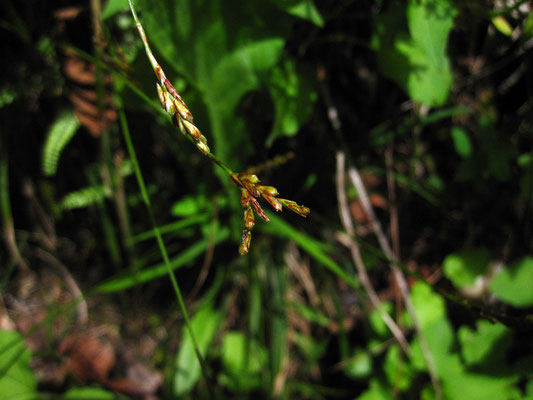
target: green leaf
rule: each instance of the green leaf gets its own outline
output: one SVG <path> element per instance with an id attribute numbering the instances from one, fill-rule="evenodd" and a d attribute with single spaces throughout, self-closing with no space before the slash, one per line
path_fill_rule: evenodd
<path id="1" fill-rule="evenodd" d="M 383 368 L 389 383 L 392 386 L 396 387 L 401 391 L 406 391 L 410 386 L 415 376 L 415 371 L 412 365 L 405 360 L 400 355 L 401 351 L 399 345 L 395 344 L 387 350 Z"/>
<path id="2" fill-rule="evenodd" d="M 501 365 L 504 361 L 504 356 L 510 341 L 505 340 L 510 334 L 509 329 L 503 325 L 499 323 L 494 324 L 485 320 L 481 320 L 477 322 L 477 327 L 476 331 L 466 326 L 459 327 L 458 337 L 461 344 L 461 352 L 466 365 L 486 365 L 489 359 L 494 360 Z M 491 363 L 494 364 L 493 360 Z"/>
<path id="3" fill-rule="evenodd" d="M 497 16 L 491 19 L 494 26 L 498 31 L 504 35 L 509 37 L 512 36 L 513 30 L 511 26 L 507 20 L 502 16 Z"/>
<path id="4" fill-rule="evenodd" d="M 165 263 L 161 263 L 154 266 L 144 269 L 136 274 L 127 273 L 127 274 L 115 277 L 97 286 L 95 290 L 102 293 L 107 293 L 125 290 L 132 287 L 168 275 L 168 270 Z M 175 257 L 171 258 L 170 263 L 171 270 L 177 269 L 192 262 L 197 257 L 205 253 L 210 244 L 209 238 L 205 238 L 192 245 Z M 218 230 L 214 243 L 216 244 L 229 238 L 229 231 L 226 227 Z"/>
<path id="5" fill-rule="evenodd" d="M 46 140 L 43 148 L 42 161 L 42 172 L 47 176 L 53 176 L 56 172 L 59 158 L 64 148 L 72 138 L 78 129 L 80 124 L 75 115 L 70 111 L 65 111 L 58 116 L 48 131 Z"/>
<path id="6" fill-rule="evenodd" d="M 63 400 L 111 400 L 116 399 L 116 396 L 112 393 L 108 391 L 101 388 L 91 387 L 86 387 L 82 388 L 74 388 L 67 391 L 61 398 Z"/>
<path id="7" fill-rule="evenodd" d="M 357 398 L 357 400 L 392 400 L 392 390 L 384 385 L 380 380 L 374 378 L 370 381 L 369 388 L 364 393 Z"/>
<path id="8" fill-rule="evenodd" d="M 459 127 L 452 127 L 451 134 L 456 152 L 463 158 L 469 158 L 471 154 L 471 143 L 467 132 Z"/>
<path id="9" fill-rule="evenodd" d="M 104 9 L 103 10 L 102 14 L 102 18 L 105 19 L 109 18 L 120 12 L 128 9 L 128 4 L 127 0 L 108 0 Z"/>
<path id="10" fill-rule="evenodd" d="M 493 280 L 490 286 L 491 291 L 502 300 L 516 307 L 528 307 L 533 306 L 533 257 L 528 256 L 516 263 L 503 269 Z"/>
<path id="11" fill-rule="evenodd" d="M 204 196 L 185 196 L 177 202 L 172 205 L 171 211 L 171 215 L 178 217 L 187 217 L 198 214 L 206 209 L 207 198 Z"/>
<path id="12" fill-rule="evenodd" d="M 331 321 L 328 317 L 321 313 L 317 310 L 311 307 L 309 307 L 301 303 L 294 301 L 289 303 L 290 307 L 294 308 L 296 312 L 309 321 L 317 324 L 324 327 L 328 327 L 331 325 Z"/>
<path id="13" fill-rule="evenodd" d="M 292 15 L 309 21 L 320 27 L 324 27 L 324 22 L 322 17 L 319 12 L 316 8 L 312 0 L 270 0 L 278 7 L 282 9 L 288 13 Z"/>
<path id="14" fill-rule="evenodd" d="M 305 75 L 301 74 L 296 71 L 296 66 L 292 60 L 287 59 L 280 65 L 274 68 L 268 82 L 268 87 L 274 104 L 275 114 L 274 124 L 266 143 L 269 147 L 276 138 L 284 136 L 295 136 L 301 125 L 306 121 L 313 109 L 313 105 L 318 95 Z"/>
<path id="15" fill-rule="evenodd" d="M 183 335 L 183 339 L 176 358 L 175 368 L 176 368 L 173 379 L 174 395 L 181 396 L 191 391 L 201 376 L 201 367 L 196 354 L 188 329 L 184 326 Z M 210 303 L 205 303 L 202 308 L 198 310 L 196 314 L 192 319 L 191 324 L 197 340 L 199 349 L 204 358 L 209 345 L 214 339 L 223 317 L 223 312 L 219 310 L 215 310 Z"/>
<path id="16" fill-rule="evenodd" d="M 448 255 L 443 262 L 444 275 L 453 282 L 456 287 L 460 288 L 475 283 L 476 278 L 484 274 L 488 267 L 491 260 L 489 251 L 483 249 L 476 249 Z"/>
<path id="17" fill-rule="evenodd" d="M 528 16 L 525 22 L 524 23 L 524 27 L 522 33 L 523 39 L 526 40 L 530 39 L 533 35 L 533 10 L 531 11 L 530 11 Z"/>
<path id="18" fill-rule="evenodd" d="M 296 330 L 291 333 L 291 339 L 299 350 L 307 360 L 308 364 L 312 365 L 316 363 L 323 355 L 327 347 L 329 341 L 329 337 L 322 337 L 319 341 L 315 340 L 310 336 L 298 333 Z"/>
<path id="19" fill-rule="evenodd" d="M 444 363 L 441 364 L 442 375 L 441 376 L 444 399 L 494 400 L 511 399 L 518 399 L 522 398 L 519 390 L 516 386 L 518 380 L 518 376 L 513 376 L 509 377 L 494 375 L 486 375 L 469 371 L 462 364 L 460 358 L 456 353 L 447 357 Z"/>
<path id="20" fill-rule="evenodd" d="M 378 60 L 380 67 L 384 74 L 402 86 L 413 100 L 431 106 L 441 106 L 446 102 L 451 88 L 452 78 L 449 61 L 446 52 L 446 45 L 456 11 L 450 0 L 410 0 L 406 8 L 398 3 L 393 3 L 386 14 L 378 16 L 375 22 L 376 29 L 372 41 L 372 46 L 378 53 Z M 403 22 L 407 16 L 407 28 Z"/>
<path id="21" fill-rule="evenodd" d="M 435 363 L 439 373 L 448 356 L 450 348 L 454 339 L 452 328 L 446 316 L 446 310 L 444 301 L 441 296 L 434 293 L 428 285 L 421 283 L 416 283 L 411 289 L 412 301 L 422 330 Z M 427 370 L 427 366 L 420 347 L 419 339 L 415 338 L 412 343 L 412 364 L 416 369 Z"/>
<path id="22" fill-rule="evenodd" d="M 23 338 L 17 332 L 0 330 L 0 389 L 1 397 L 5 399 L 16 400 L 34 400 L 40 398 L 36 390 L 37 386 L 37 382 L 33 372 L 30 367 L 31 352 L 26 348 Z"/>
<path id="23" fill-rule="evenodd" d="M 391 336 L 390 330 L 385 323 L 378 310 L 373 308 L 369 316 L 369 322 L 372 329 L 377 335 L 378 337 L 383 338 L 387 338 Z M 387 314 L 391 315 L 393 310 L 392 304 L 389 302 L 382 302 L 381 304 L 383 309 Z"/>
<path id="24" fill-rule="evenodd" d="M 249 340 L 240 332 L 228 332 L 224 337 L 222 344 L 222 350 L 221 357 L 225 370 L 225 374 L 221 380 L 227 387 L 234 391 L 241 392 L 246 392 L 258 388 L 261 384 L 261 372 L 264 368 L 267 360 L 267 351 L 255 341 Z"/>
<path id="25" fill-rule="evenodd" d="M 372 371 L 372 358 L 369 352 L 359 348 L 355 350 L 354 354 L 350 358 L 348 362 L 343 369 L 346 374 L 351 377 L 359 379 L 368 377 Z"/>

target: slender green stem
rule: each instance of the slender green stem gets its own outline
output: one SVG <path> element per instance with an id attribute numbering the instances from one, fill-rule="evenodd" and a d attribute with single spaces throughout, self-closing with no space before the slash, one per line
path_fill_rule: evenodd
<path id="1" fill-rule="evenodd" d="M 170 279 L 185 321 L 186 327 L 189 333 L 199 362 L 201 366 L 202 372 L 212 399 L 214 397 L 214 392 L 210 381 L 206 364 L 204 359 L 200 351 L 197 339 L 192 327 L 186 306 L 176 278 L 171 266 L 166 247 L 152 210 L 151 203 L 141 172 L 132 141 L 122 103 L 122 99 L 119 97 L 119 111 L 120 121 L 124 137 L 132 163 L 134 167 L 135 173 L 143 200 L 147 208 L 153 227 L 153 231 L 155 236 L 167 270 Z"/>

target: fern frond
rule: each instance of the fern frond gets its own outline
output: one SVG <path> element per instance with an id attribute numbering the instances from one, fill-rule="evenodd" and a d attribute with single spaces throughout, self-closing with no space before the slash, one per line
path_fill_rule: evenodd
<path id="1" fill-rule="evenodd" d="M 107 186 L 101 185 L 97 185 L 84 188 L 70 193 L 65 196 L 62 200 L 60 204 L 60 210 L 66 210 L 78 208 L 82 208 L 98 203 L 106 198 L 111 196 L 111 189 Z"/>
<path id="2" fill-rule="evenodd" d="M 43 148 L 42 161 L 42 172 L 47 176 L 53 176 L 57 172 L 58 160 L 63 150 L 77 131 L 80 125 L 79 121 L 71 111 L 63 111 L 57 118 L 48 130 L 47 137 Z"/>

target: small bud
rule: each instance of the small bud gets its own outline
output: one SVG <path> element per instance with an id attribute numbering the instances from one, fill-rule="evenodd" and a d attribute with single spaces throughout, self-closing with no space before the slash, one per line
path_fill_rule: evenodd
<path id="1" fill-rule="evenodd" d="M 207 138 L 206 140 L 205 136 L 201 135 L 200 134 L 199 141 L 205 144 L 207 144 Z"/>
<path id="2" fill-rule="evenodd" d="M 282 210 L 282 205 L 279 200 L 272 196 L 267 195 L 263 194 L 264 199 L 274 208 L 274 210 L 278 212 Z"/>
<path id="3" fill-rule="evenodd" d="M 251 231 L 244 229 L 243 232 L 241 245 L 239 247 L 239 251 L 240 255 L 244 255 L 248 253 L 250 247 L 251 239 Z"/>
<path id="4" fill-rule="evenodd" d="M 271 196 L 278 196 L 279 194 L 276 188 L 271 186 L 256 185 L 257 189 L 262 193 L 260 194 Z"/>
<path id="5" fill-rule="evenodd" d="M 305 217 L 310 213 L 310 209 L 307 207 L 299 205 L 295 202 L 291 200 L 282 199 L 278 199 L 283 205 L 284 206 L 288 208 L 292 211 L 300 215 L 301 216 Z"/>
<path id="6" fill-rule="evenodd" d="M 238 176 L 240 180 L 244 182 L 248 182 L 252 184 L 256 184 L 260 182 L 260 181 L 257 176 L 253 174 L 243 173 L 239 173 Z"/>
<path id="7" fill-rule="evenodd" d="M 174 105 L 174 101 L 172 98 L 172 97 L 169 92 L 165 91 L 164 93 L 165 101 L 165 109 L 169 115 L 170 114 L 172 117 L 176 112 L 177 111 Z"/>
<path id="8" fill-rule="evenodd" d="M 198 149 L 202 152 L 202 154 L 206 155 L 210 153 L 210 149 L 209 148 L 205 143 L 199 142 L 196 145 Z"/>
<path id="9" fill-rule="evenodd" d="M 192 136 L 195 141 L 199 141 L 201 134 L 198 128 L 193 124 L 186 120 L 182 120 L 182 123 L 185 129 L 188 133 L 191 137 Z M 207 144 L 202 142 L 203 145 Z"/>
<path id="10" fill-rule="evenodd" d="M 180 102 L 177 98 L 174 102 L 174 105 L 177 111 L 183 119 L 188 120 L 186 121 L 192 122 L 193 118 L 192 115 L 186 105 L 182 102 Z"/>
<path id="11" fill-rule="evenodd" d="M 252 207 L 248 206 L 244 211 L 244 225 L 246 229 L 251 230 L 255 224 L 255 219 Z"/>
<path id="12" fill-rule="evenodd" d="M 179 129 L 181 133 L 185 136 L 187 136 L 187 132 L 183 123 L 183 119 L 181 117 L 177 116 L 176 116 L 175 120 L 177 120 Z"/>
<path id="13" fill-rule="evenodd" d="M 254 211 L 263 219 L 267 222 L 271 221 L 269 219 L 261 207 L 259 203 L 255 198 L 251 197 L 250 198 L 250 204 L 253 208 Z"/>

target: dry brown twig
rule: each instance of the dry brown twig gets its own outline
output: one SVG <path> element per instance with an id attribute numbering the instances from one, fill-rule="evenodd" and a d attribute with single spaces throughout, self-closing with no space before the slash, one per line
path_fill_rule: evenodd
<path id="1" fill-rule="evenodd" d="M 411 318 L 420 341 L 420 346 L 425 360 L 428 367 L 428 371 L 434 388 L 437 400 L 442 399 L 442 393 L 433 358 L 427 342 L 423 333 L 413 304 L 411 299 L 407 281 L 403 273 L 396 265 L 398 261 L 395 257 L 391 247 L 375 214 L 359 172 L 355 166 L 351 166 L 348 171 L 350 178 L 360 197 L 363 206 L 371 221 L 371 226 L 374 233 L 383 252 L 391 262 L 389 265 L 402 295 L 407 310 Z"/>
<path id="2" fill-rule="evenodd" d="M 345 156 L 343 152 L 337 152 L 337 194 L 339 205 L 339 211 L 342 223 L 347 234 L 339 233 L 336 236 L 337 240 L 350 249 L 351 254 L 359 276 L 360 281 L 368 295 L 371 302 L 406 354 L 410 354 L 409 346 L 406 339 L 401 330 L 389 314 L 385 311 L 381 302 L 371 283 L 365 268 L 360 252 L 359 245 L 351 238 L 355 235 L 355 231 L 346 200 L 345 185 Z"/>

